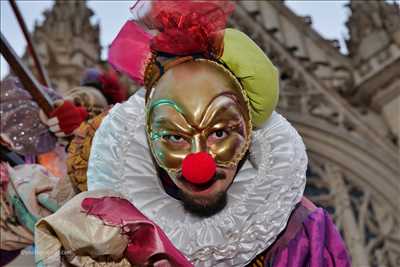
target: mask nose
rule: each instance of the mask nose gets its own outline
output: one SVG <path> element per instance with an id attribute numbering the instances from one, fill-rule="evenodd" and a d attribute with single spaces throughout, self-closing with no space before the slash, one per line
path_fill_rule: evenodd
<path id="1" fill-rule="evenodd" d="M 206 152 L 200 152 L 196 153 L 191 153 L 187 155 L 184 159 L 182 163 L 182 174 L 185 179 L 190 182 L 196 184 L 201 184 L 206 183 L 211 180 L 214 175 L 216 171 L 216 165 L 214 160 L 210 154 Z"/>
<path id="2" fill-rule="evenodd" d="M 192 153 L 196 153 L 204 151 L 208 150 L 207 149 L 206 142 L 205 138 L 200 135 L 202 134 L 197 134 L 193 136 L 192 143 L 192 147 L 191 151 Z"/>

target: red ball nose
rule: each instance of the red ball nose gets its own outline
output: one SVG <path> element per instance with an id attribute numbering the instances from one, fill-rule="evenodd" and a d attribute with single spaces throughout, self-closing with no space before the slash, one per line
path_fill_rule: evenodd
<path id="1" fill-rule="evenodd" d="M 186 156 L 182 164 L 182 174 L 186 180 L 192 183 L 197 184 L 202 184 L 207 182 L 211 180 L 214 175 L 216 171 L 216 165 L 214 160 L 211 155 L 206 152 L 199 152 L 197 153 L 192 153 Z"/>

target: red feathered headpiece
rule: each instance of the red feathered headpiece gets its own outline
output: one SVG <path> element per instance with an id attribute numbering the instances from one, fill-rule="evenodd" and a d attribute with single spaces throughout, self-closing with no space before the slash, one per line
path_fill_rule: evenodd
<path id="1" fill-rule="evenodd" d="M 223 29 L 225 28 L 228 17 L 234 10 L 234 5 L 228 1 L 195 1 L 191 0 L 171 1 L 156 0 L 151 2 L 139 1 L 132 7 L 131 11 L 136 16 L 135 21 L 128 21 L 124 26 L 112 44 L 109 50 L 109 62 L 118 70 L 126 73 L 133 79 L 142 85 L 144 82 L 146 69 L 148 65 L 154 63 L 154 59 L 157 55 L 168 56 L 177 56 L 200 55 L 205 58 L 217 59 L 221 54 L 223 47 Z M 146 26 L 150 30 L 155 30 L 157 34 L 152 34 L 144 30 L 141 24 Z"/>

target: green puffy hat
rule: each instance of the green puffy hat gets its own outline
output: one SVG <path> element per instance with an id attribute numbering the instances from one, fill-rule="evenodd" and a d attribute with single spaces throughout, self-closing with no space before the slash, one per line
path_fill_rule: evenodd
<path id="1" fill-rule="evenodd" d="M 233 29 L 226 29 L 224 33 L 224 47 L 223 54 L 220 59 L 233 73 L 240 81 L 248 97 L 250 105 L 252 121 L 254 127 L 260 127 L 270 116 L 276 107 L 278 102 L 279 94 L 279 72 L 262 50 L 245 34 L 240 31 Z"/>

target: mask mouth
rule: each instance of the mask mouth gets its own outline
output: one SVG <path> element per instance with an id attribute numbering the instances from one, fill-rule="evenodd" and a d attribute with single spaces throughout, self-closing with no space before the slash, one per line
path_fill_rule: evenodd
<path id="1" fill-rule="evenodd" d="M 192 191 L 197 192 L 203 191 L 213 186 L 216 181 L 225 179 L 225 174 L 221 171 L 217 171 L 210 180 L 204 183 L 199 184 L 197 183 L 193 183 L 189 181 L 180 173 L 178 176 L 178 180 L 188 188 Z"/>

